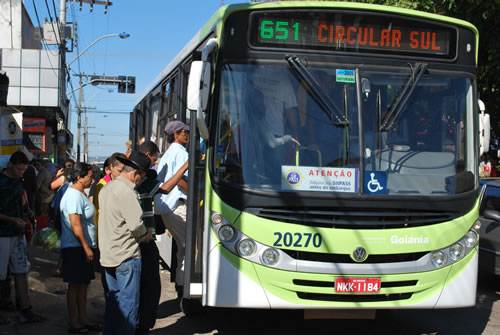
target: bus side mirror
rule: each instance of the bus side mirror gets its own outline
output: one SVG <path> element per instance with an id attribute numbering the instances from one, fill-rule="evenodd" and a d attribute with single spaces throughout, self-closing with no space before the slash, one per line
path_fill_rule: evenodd
<path id="1" fill-rule="evenodd" d="M 200 61 L 192 61 L 188 83 L 187 102 L 187 106 L 188 110 L 195 110 L 196 114 L 197 124 L 200 135 L 203 139 L 208 140 L 208 128 L 205 121 L 204 112 L 207 104 L 210 79 L 207 80 L 203 74 L 207 71 L 203 68 L 208 68 L 210 72 L 210 65 L 204 66 L 204 62 Z M 208 86 L 205 90 L 203 86 Z"/>
<path id="2" fill-rule="evenodd" d="M 197 110 L 200 105 L 200 85 L 203 61 L 192 61 L 191 66 L 188 83 L 187 98 L 187 108 L 190 110 Z"/>
<path id="3" fill-rule="evenodd" d="M 485 112 L 485 107 L 484 103 L 480 100 L 478 100 L 479 114 L 479 127 L 480 133 L 479 138 L 480 150 L 479 156 L 481 156 L 485 153 L 489 151 L 490 135 L 491 128 L 490 121 L 490 115 Z"/>

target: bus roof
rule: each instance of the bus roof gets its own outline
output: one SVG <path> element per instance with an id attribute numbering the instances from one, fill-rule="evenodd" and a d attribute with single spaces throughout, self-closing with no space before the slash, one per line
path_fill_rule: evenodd
<path id="1" fill-rule="evenodd" d="M 136 101 L 136 105 L 140 103 L 148 93 L 157 87 L 165 77 L 167 77 L 177 65 L 198 47 L 199 43 L 205 39 L 209 34 L 216 30 L 217 36 L 220 36 L 220 31 L 222 28 L 222 23 L 228 15 L 234 12 L 245 10 L 288 8 L 303 8 L 308 7 L 362 10 L 396 14 L 434 20 L 465 27 L 473 31 L 478 41 L 479 33 L 476 27 L 467 21 L 446 16 L 397 7 L 351 2 L 315 1 L 284 1 L 282 2 L 248 3 L 228 5 L 220 7 L 209 20 L 184 47 L 138 97 Z M 478 56 L 478 47 L 476 47 L 476 64 Z"/>

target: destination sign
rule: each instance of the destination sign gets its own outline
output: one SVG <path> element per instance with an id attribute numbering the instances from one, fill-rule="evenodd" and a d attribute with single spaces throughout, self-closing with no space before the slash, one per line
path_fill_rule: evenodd
<path id="1" fill-rule="evenodd" d="M 457 31 L 449 27 L 411 18 L 405 19 L 391 15 L 359 14 L 332 12 L 311 13 L 291 12 L 278 13 L 273 12 L 255 13 L 251 16 L 250 44 L 256 47 L 268 47 L 298 49 L 326 50 L 343 52 L 374 53 L 379 53 L 403 55 L 416 55 L 452 59 L 456 56 Z"/>

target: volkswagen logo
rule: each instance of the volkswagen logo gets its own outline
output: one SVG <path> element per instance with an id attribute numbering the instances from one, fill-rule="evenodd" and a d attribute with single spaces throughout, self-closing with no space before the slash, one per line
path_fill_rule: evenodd
<path id="1" fill-rule="evenodd" d="M 353 258 L 356 262 L 361 262 L 365 261 L 368 255 L 365 249 L 361 247 L 357 247 L 353 252 L 352 254 Z"/>

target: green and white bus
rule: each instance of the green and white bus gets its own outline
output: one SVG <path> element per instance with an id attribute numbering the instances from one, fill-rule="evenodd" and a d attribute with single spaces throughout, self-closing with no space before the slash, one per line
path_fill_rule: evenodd
<path id="1" fill-rule="evenodd" d="M 222 6 L 139 98 L 131 117 L 130 134 L 135 143 L 142 135 L 157 142 L 163 152 L 166 148 L 163 131 L 166 122 L 177 118 L 190 124 L 188 207 L 184 299 L 196 299 L 206 306 L 252 308 L 322 310 L 328 309 L 455 308 L 475 305 L 478 261 L 478 141 L 477 71 L 478 31 L 473 25 L 457 19 L 407 9 L 347 2 L 277 2 Z M 162 235 L 158 245 L 168 243 L 168 236 Z"/>

